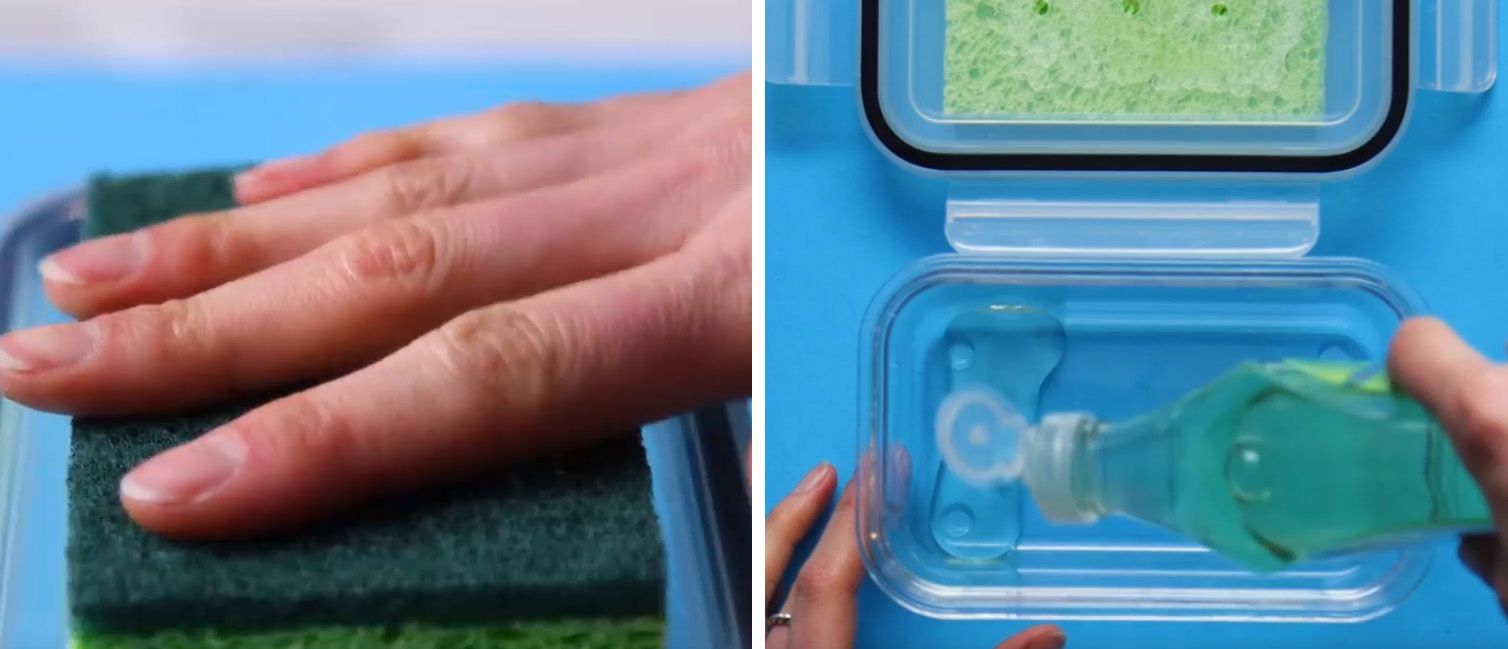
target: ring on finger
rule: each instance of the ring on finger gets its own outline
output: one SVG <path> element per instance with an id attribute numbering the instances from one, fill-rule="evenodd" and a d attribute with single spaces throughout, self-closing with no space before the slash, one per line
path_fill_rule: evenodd
<path id="1" fill-rule="evenodd" d="M 786 612 L 780 612 L 768 616 L 766 622 L 766 636 L 777 627 L 788 627 L 791 623 L 792 617 L 790 613 Z"/>

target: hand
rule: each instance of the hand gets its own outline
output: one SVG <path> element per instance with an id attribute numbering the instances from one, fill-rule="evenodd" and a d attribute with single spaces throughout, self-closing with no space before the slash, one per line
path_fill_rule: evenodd
<path id="1" fill-rule="evenodd" d="M 1399 385 L 1435 414 L 1454 444 L 1465 466 L 1476 478 L 1491 509 L 1498 534 L 1466 537 L 1461 544 L 1462 561 L 1497 592 L 1500 601 L 1508 612 L 1508 551 L 1504 551 L 1508 535 L 1508 366 L 1492 363 L 1460 339 L 1451 329 L 1438 320 L 1423 318 L 1406 322 L 1394 340 L 1389 360 L 1390 374 Z"/>
<path id="2" fill-rule="evenodd" d="M 839 499 L 835 510 L 811 555 L 801 568 L 781 611 L 791 615 L 789 625 L 772 628 L 766 640 L 769 649 L 847 649 L 853 646 L 857 621 L 856 612 L 857 594 L 864 577 L 856 536 L 855 511 L 855 491 L 851 482 Z M 776 591 L 795 548 L 808 533 L 831 499 L 836 486 L 836 472 L 831 465 L 824 463 L 813 469 L 767 517 L 765 533 L 765 595 L 767 610 L 774 606 Z M 1067 638 L 1057 627 L 1043 625 L 1031 628 L 999 644 L 995 649 L 1063 649 Z"/>
<path id="3" fill-rule="evenodd" d="M 379 494 L 474 473 L 538 453 L 586 444 L 606 434 L 702 404 L 748 393 L 751 367 L 751 81 L 747 73 L 695 91 L 618 98 L 585 105 L 516 104 L 483 113 L 359 137 L 314 156 L 269 163 L 236 178 L 237 210 L 188 216 L 133 233 L 84 243 L 49 257 L 40 267 L 50 299 L 83 322 L 17 332 L 0 339 L 0 389 L 13 400 L 50 410 L 99 416 L 185 409 L 312 379 L 329 381 L 271 403 L 135 468 L 120 485 L 123 504 L 142 526 L 180 538 L 242 535 L 306 521 Z"/>

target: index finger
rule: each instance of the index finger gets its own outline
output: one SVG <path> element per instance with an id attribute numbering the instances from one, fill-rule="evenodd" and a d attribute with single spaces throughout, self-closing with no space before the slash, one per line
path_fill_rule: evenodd
<path id="1" fill-rule="evenodd" d="M 789 649 L 823 649 L 853 646 L 856 629 L 857 594 L 865 575 L 856 537 L 856 484 L 851 480 L 840 498 L 817 545 L 798 576 L 786 609 L 791 613 Z"/>
<path id="2" fill-rule="evenodd" d="M 836 473 L 831 464 L 823 462 L 809 472 L 797 485 L 767 516 L 765 527 L 765 600 L 767 604 L 772 602 L 774 595 L 796 546 L 805 537 L 830 501 L 836 482 Z"/>
<path id="3" fill-rule="evenodd" d="M 638 114 L 675 96 L 666 94 L 618 96 L 595 104 L 559 104 L 539 102 L 516 102 L 472 114 L 450 117 L 405 127 L 366 132 L 315 154 L 294 156 L 266 162 L 238 174 L 234 180 L 235 196 L 240 203 L 248 205 L 262 202 L 326 184 L 348 179 L 385 166 L 424 157 L 461 153 L 590 128 L 613 116 Z"/>
<path id="4" fill-rule="evenodd" d="M 407 127 L 365 133 L 318 153 L 270 161 L 236 176 L 235 195 L 242 204 L 254 204 L 359 175 L 389 165 L 424 157 L 439 156 L 482 150 L 542 137 L 574 132 L 603 134 L 613 126 L 632 122 L 654 133 L 675 132 L 697 116 L 716 113 L 720 106 L 748 105 L 748 95 L 729 91 L 752 87 L 747 72 L 698 89 L 652 92 L 623 95 L 587 103 L 561 104 L 526 102 L 509 104 L 474 114 L 445 118 Z"/>

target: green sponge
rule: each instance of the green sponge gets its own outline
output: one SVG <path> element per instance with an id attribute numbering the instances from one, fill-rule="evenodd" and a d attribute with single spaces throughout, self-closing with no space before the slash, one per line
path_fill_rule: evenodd
<path id="1" fill-rule="evenodd" d="M 130 468 L 157 452 L 196 437 L 263 401 L 252 400 L 190 415 L 161 418 L 75 419 L 69 473 L 68 577 L 75 646 L 84 649 L 215 647 L 225 649 L 373 647 L 470 649 L 659 646 L 662 636 L 664 558 L 643 448 L 630 434 L 598 448 L 501 471 L 490 479 L 381 502 L 345 517 L 284 536 L 244 542 L 188 543 L 170 541 L 145 532 L 130 521 L 118 503 L 117 483 Z M 88 231 L 102 236 L 185 213 L 228 204 L 230 184 L 225 171 L 184 175 L 95 180 L 90 189 Z"/>
<path id="2" fill-rule="evenodd" d="M 399 626 L 354 626 L 312 627 L 289 631 L 226 635 L 211 631 L 186 632 L 168 631 L 147 635 L 92 635 L 74 643 L 75 649 L 313 649 L 322 648 L 358 649 L 392 647 L 407 649 L 486 649 L 502 647 L 513 649 L 649 649 L 660 645 L 664 625 L 657 619 L 646 618 L 639 620 L 579 620 L 522 623 L 511 626 L 457 627 L 415 625 Z"/>
<path id="3" fill-rule="evenodd" d="M 1328 0 L 945 0 L 946 33 L 943 100 L 946 113 L 1004 116 L 1070 116 L 1091 118 L 1158 117 L 1200 117 L 1212 119 L 1316 118 L 1323 114 Z"/>
<path id="4" fill-rule="evenodd" d="M 145 226 L 191 212 L 219 211 L 236 207 L 232 180 L 235 170 L 210 169 L 167 175 L 142 175 L 115 177 L 100 174 L 91 180 L 86 195 L 87 217 L 83 226 L 82 236 L 87 239 L 130 232 Z"/>

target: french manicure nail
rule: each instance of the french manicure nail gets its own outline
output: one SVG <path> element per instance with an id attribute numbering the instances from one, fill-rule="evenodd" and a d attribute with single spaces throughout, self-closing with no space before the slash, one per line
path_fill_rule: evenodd
<path id="1" fill-rule="evenodd" d="M 232 179 L 238 196 L 249 192 L 253 193 L 271 177 L 305 174 L 318 156 L 306 155 L 300 155 L 268 161 L 238 174 Z"/>
<path id="2" fill-rule="evenodd" d="M 267 161 L 252 168 L 246 173 L 258 173 L 279 174 L 302 171 L 318 156 L 310 155 L 296 155 Z"/>
<path id="3" fill-rule="evenodd" d="M 802 494 L 810 492 L 817 488 L 827 477 L 832 468 L 828 462 L 823 462 L 814 468 L 799 482 L 794 491 L 794 493 Z"/>
<path id="4" fill-rule="evenodd" d="M 39 273 L 46 279 L 67 284 L 80 284 L 118 281 L 131 275 L 141 266 L 145 258 L 147 238 L 139 233 L 112 236 L 82 243 L 49 256 L 38 265 Z"/>
<path id="5" fill-rule="evenodd" d="M 0 369 L 16 372 L 35 372 L 62 368 L 74 364 L 88 355 L 93 346 L 92 328 L 87 324 L 63 324 L 24 330 L 0 337 Z"/>
<path id="6" fill-rule="evenodd" d="M 212 493 L 231 478 L 245 461 L 247 448 L 240 435 L 232 429 L 222 429 L 194 441 L 169 450 L 151 459 L 129 472 L 119 484 L 122 499 L 157 505 L 173 505 L 197 501 Z"/>

